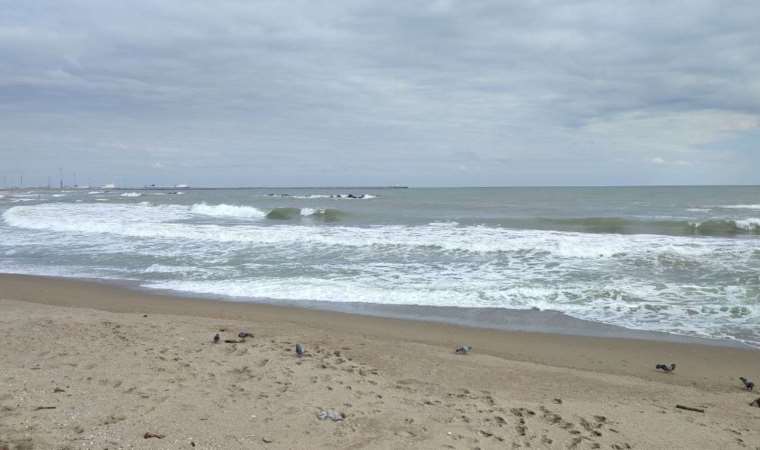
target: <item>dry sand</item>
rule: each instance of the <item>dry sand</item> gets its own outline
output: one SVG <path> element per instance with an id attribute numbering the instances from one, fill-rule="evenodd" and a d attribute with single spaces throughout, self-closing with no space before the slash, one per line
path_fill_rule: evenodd
<path id="1" fill-rule="evenodd" d="M 596 338 L 498 331 L 278 307 L 167 297 L 82 281 L 0 275 L 0 449 L 237 448 L 588 448 L 695 449 L 760 448 L 760 409 L 748 405 L 760 394 L 743 391 L 737 376 L 743 375 L 760 381 L 760 351 L 745 349 L 627 339 Z M 233 340 L 242 329 L 256 335 L 241 343 L 211 343 L 214 333 Z M 653 370 L 656 362 L 678 362 L 676 373 L 666 375 Z M 346 416 L 343 421 L 319 420 L 318 414 L 329 409 Z M 475 350 L 467 356 L 453 354 L 457 344 L 471 344 Z M 301 359 L 294 355 L 294 344 L 303 342 L 308 354 Z M 676 403 L 705 409 L 704 413 L 676 409 Z M 144 438 L 146 432 L 161 434 L 163 438 Z"/>

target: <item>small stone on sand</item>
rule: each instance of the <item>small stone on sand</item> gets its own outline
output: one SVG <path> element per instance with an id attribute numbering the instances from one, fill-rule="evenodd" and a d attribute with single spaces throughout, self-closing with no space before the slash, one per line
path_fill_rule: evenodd
<path id="1" fill-rule="evenodd" d="M 323 410 L 319 412 L 318 417 L 321 420 L 325 420 L 329 419 L 333 421 L 342 421 L 345 419 L 345 415 L 334 410 Z"/>

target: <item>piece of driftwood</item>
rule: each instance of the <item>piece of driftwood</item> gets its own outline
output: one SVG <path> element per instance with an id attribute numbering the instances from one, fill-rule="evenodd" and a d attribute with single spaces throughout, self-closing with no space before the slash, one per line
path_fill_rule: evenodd
<path id="1" fill-rule="evenodd" d="M 143 437 L 144 437 L 144 439 L 154 438 L 163 439 L 165 436 L 162 434 L 150 432 L 146 432 Z"/>
<path id="2" fill-rule="evenodd" d="M 705 411 L 704 409 L 686 406 L 678 404 L 677 403 L 676 408 L 695 412 L 704 413 Z"/>
<path id="3" fill-rule="evenodd" d="M 39 406 L 34 409 L 35 411 L 39 410 L 43 410 L 56 409 L 56 406 Z"/>

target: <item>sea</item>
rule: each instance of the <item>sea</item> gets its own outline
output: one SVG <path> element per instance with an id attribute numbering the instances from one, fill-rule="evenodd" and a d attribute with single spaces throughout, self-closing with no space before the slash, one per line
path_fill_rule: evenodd
<path id="1" fill-rule="evenodd" d="M 340 304 L 414 305 L 451 310 L 551 310 L 575 318 L 633 329 L 740 342 L 760 348 L 760 187 L 529 187 L 481 188 L 384 188 L 118 189 L 0 190 L 0 272 L 124 281 L 146 289 L 240 301 Z"/>

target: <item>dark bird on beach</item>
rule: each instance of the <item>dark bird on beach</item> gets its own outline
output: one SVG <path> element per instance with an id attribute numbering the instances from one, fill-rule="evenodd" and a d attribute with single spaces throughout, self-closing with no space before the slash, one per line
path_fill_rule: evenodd
<path id="1" fill-rule="evenodd" d="M 745 389 L 749 391 L 753 391 L 754 389 L 754 382 L 744 377 L 739 377 L 740 381 L 741 380 L 744 385 Z"/>
<path id="2" fill-rule="evenodd" d="M 472 349 L 472 347 L 467 345 L 465 345 L 458 347 L 455 351 L 455 353 L 460 354 L 468 354 Z"/>
<path id="3" fill-rule="evenodd" d="M 219 343 L 220 339 L 220 335 L 218 333 L 214 335 L 213 339 L 213 343 Z"/>
<path id="4" fill-rule="evenodd" d="M 757 399 L 750 403 L 750 406 L 760 407 L 760 398 Z"/>
<path id="5" fill-rule="evenodd" d="M 249 337 L 252 338 L 255 336 L 252 333 L 244 331 L 242 331 L 238 333 L 238 336 L 240 339 L 244 339 Z"/>
<path id="6" fill-rule="evenodd" d="M 666 373 L 670 373 L 674 371 L 676 367 L 676 363 L 673 363 L 668 366 L 667 364 L 657 364 L 656 367 L 657 370 L 661 370 Z"/>
<path id="7" fill-rule="evenodd" d="M 295 347 L 295 349 L 297 356 L 302 357 L 304 356 L 305 352 L 303 345 L 299 343 L 297 343 Z"/>

